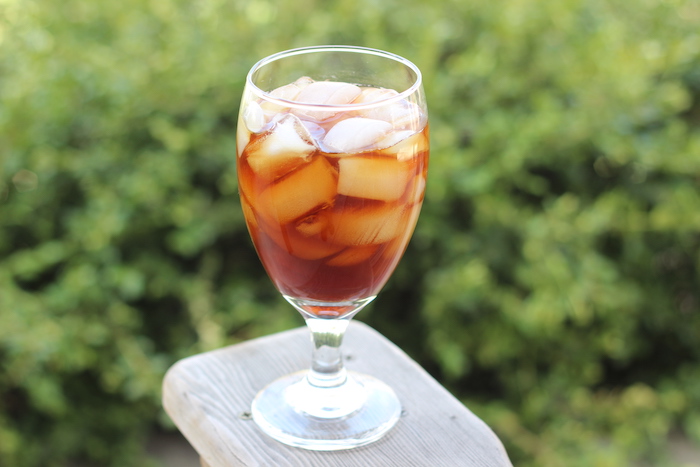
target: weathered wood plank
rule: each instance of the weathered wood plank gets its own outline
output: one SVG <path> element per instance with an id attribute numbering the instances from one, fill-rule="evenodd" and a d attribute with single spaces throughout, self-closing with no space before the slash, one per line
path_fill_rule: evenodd
<path id="1" fill-rule="evenodd" d="M 265 436 L 249 418 L 250 405 L 257 391 L 278 377 L 296 370 L 306 369 L 310 362 L 311 345 L 308 330 L 300 328 L 187 358 L 175 364 L 166 375 L 163 386 L 163 402 L 165 409 L 180 430 L 202 457 L 202 465 L 211 467 L 258 466 L 317 466 L 322 467 L 371 465 L 394 466 L 496 467 L 512 465 L 500 441 L 490 428 L 464 406 L 402 351 L 374 330 L 355 320 L 348 329 L 343 346 L 348 369 L 373 375 L 392 386 L 402 402 L 405 414 L 393 430 L 377 443 L 347 451 L 317 452 L 293 448 L 281 444 Z"/>

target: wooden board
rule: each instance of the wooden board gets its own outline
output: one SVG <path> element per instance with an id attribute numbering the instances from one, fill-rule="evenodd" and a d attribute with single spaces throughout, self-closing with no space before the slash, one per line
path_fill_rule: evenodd
<path id="1" fill-rule="evenodd" d="M 269 438 L 259 430 L 249 416 L 251 402 L 258 391 L 273 380 L 287 373 L 308 368 L 310 363 L 311 345 L 308 329 L 299 328 L 184 359 L 176 363 L 167 373 L 163 385 L 163 403 L 166 411 L 179 429 L 201 456 L 203 465 L 211 467 L 294 466 L 323 467 L 346 466 L 487 467 L 512 466 L 501 442 L 487 425 L 466 408 L 423 369 L 392 343 L 367 325 L 356 321 L 350 323 L 343 345 L 347 368 L 380 378 L 394 389 L 402 402 L 404 413 L 397 426 L 382 439 L 370 445 L 345 451 L 318 452 L 289 447 Z"/>

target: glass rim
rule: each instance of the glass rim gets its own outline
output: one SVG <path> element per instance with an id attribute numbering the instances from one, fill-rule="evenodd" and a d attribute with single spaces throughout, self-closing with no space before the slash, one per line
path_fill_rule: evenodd
<path id="1" fill-rule="evenodd" d="M 359 46 L 343 45 L 317 45 L 290 49 L 270 55 L 256 62 L 251 68 L 246 77 L 246 83 L 255 95 L 269 102 L 280 106 L 298 109 L 322 109 L 328 111 L 346 111 L 370 109 L 400 101 L 417 92 L 422 85 L 422 74 L 417 66 L 409 60 L 399 55 L 378 49 Z M 318 52 L 351 52 L 377 56 L 393 60 L 405 66 L 416 75 L 411 86 L 396 95 L 367 103 L 357 104 L 347 104 L 337 105 L 302 103 L 272 96 L 269 91 L 264 91 L 253 82 L 253 75 L 264 66 L 284 58 Z"/>

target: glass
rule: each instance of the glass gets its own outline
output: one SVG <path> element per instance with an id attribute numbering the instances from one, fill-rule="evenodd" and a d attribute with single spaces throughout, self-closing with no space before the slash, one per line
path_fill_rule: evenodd
<path id="1" fill-rule="evenodd" d="M 278 290 L 303 316 L 311 333 L 313 347 L 311 369 L 277 379 L 258 394 L 252 405 L 253 419 L 264 432 L 285 444 L 313 450 L 339 450 L 364 445 L 378 439 L 394 426 L 401 415 L 401 405 L 392 388 L 371 376 L 346 371 L 339 348 L 350 319 L 376 297 L 399 262 L 413 232 L 424 197 L 429 151 L 427 111 L 419 68 L 400 56 L 378 50 L 345 46 L 322 46 L 296 49 L 272 55 L 254 65 L 247 77 L 238 120 L 237 140 L 239 192 L 247 226 L 261 262 Z"/>

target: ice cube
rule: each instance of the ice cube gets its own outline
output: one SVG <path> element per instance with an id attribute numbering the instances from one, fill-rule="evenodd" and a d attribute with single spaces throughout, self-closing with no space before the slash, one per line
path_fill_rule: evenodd
<path id="1" fill-rule="evenodd" d="M 380 140 L 379 140 L 375 146 L 379 148 L 387 148 L 392 146 L 414 134 L 414 132 L 410 130 L 403 130 L 399 131 L 393 131 L 388 134 Z"/>
<path id="2" fill-rule="evenodd" d="M 382 256 L 388 260 L 397 262 L 403 254 L 405 250 L 411 235 L 412 235 L 412 229 L 406 229 L 402 234 L 398 236 L 386 245 L 382 252 Z"/>
<path id="3" fill-rule="evenodd" d="M 259 219 L 259 229 L 282 250 L 298 258 L 308 260 L 315 260 L 327 257 L 335 254 L 342 250 L 344 246 L 329 243 L 321 240 L 317 237 L 307 237 L 302 235 L 290 224 L 281 226 L 275 223 L 270 223 L 264 216 Z"/>
<path id="4" fill-rule="evenodd" d="M 371 146 L 384 137 L 392 128 L 390 123 L 383 121 L 358 117 L 343 120 L 334 125 L 327 133 L 323 141 L 324 146 L 330 150 L 342 153 L 352 153 Z"/>
<path id="5" fill-rule="evenodd" d="M 245 196 L 243 194 L 240 198 L 241 205 L 245 220 L 246 220 L 248 227 L 250 231 L 256 230 L 259 228 L 256 216 L 254 211 L 252 207 Z"/>
<path id="6" fill-rule="evenodd" d="M 256 101 L 249 101 L 246 105 L 243 115 L 243 121 L 250 132 L 255 133 L 259 133 L 265 126 L 267 122 L 262 108 Z"/>
<path id="7" fill-rule="evenodd" d="M 238 157 L 242 156 L 244 150 L 250 140 L 250 134 L 241 118 L 237 123 L 236 138 L 236 148 Z"/>
<path id="8" fill-rule="evenodd" d="M 425 177 L 423 173 L 418 173 L 413 179 L 408 186 L 407 191 L 407 202 L 410 204 L 417 204 L 423 201 L 426 185 L 426 181 Z"/>
<path id="9" fill-rule="evenodd" d="M 307 76 L 303 76 L 299 78 L 293 83 L 293 84 L 299 88 L 299 89 L 303 89 L 307 86 L 315 82 L 314 81 L 313 79 Z"/>
<path id="10" fill-rule="evenodd" d="M 296 98 L 297 102 L 308 104 L 341 105 L 350 103 L 362 92 L 359 87 L 349 83 L 328 81 L 320 81 L 311 83 L 304 87 Z"/>
<path id="11" fill-rule="evenodd" d="M 342 250 L 344 246 L 330 243 L 323 241 L 317 237 L 306 237 L 291 229 L 267 226 L 266 224 L 262 224 L 266 234 L 282 249 L 288 253 L 301 259 L 310 260 L 315 260 L 327 257 L 335 254 Z"/>
<path id="12" fill-rule="evenodd" d="M 295 100 L 300 103 L 319 105 L 343 105 L 351 103 L 361 93 L 361 89 L 357 86 L 344 82 L 318 81 L 310 84 L 303 88 L 297 96 Z M 297 115 L 302 116 L 318 121 L 325 120 L 335 115 L 338 112 L 332 111 L 311 110 L 303 109 L 294 109 L 291 111 Z"/>
<path id="13" fill-rule="evenodd" d="M 311 136 L 317 141 L 322 140 L 325 134 L 325 129 L 321 126 L 314 122 L 308 121 L 302 121 L 302 123 L 306 128 Z"/>
<path id="14" fill-rule="evenodd" d="M 294 82 L 277 88 L 269 93 L 273 98 L 295 101 L 301 90 L 313 82 L 312 78 L 306 77 L 301 77 Z M 262 109 L 268 116 L 268 117 L 275 113 L 287 110 L 289 108 L 267 101 L 263 101 L 261 105 Z"/>
<path id="15" fill-rule="evenodd" d="M 270 92 L 269 94 L 276 98 L 288 100 L 293 101 L 297 99 L 297 97 L 301 91 L 303 89 L 315 81 L 309 77 L 305 76 L 299 78 L 295 81 L 293 83 L 282 86 Z"/>
<path id="16" fill-rule="evenodd" d="M 339 157 L 338 162 L 339 171 L 338 180 L 338 193 L 343 195 L 374 200 L 391 201 L 399 199 L 402 195 L 412 174 L 411 168 L 408 164 L 402 163 L 393 158 L 370 156 Z"/>
<path id="17" fill-rule="evenodd" d="M 421 208 L 421 203 L 417 203 L 412 206 L 405 212 L 400 222 L 403 227 L 401 232 L 390 243 L 389 242 L 381 254 L 386 258 L 398 261 L 406 248 L 413 233 Z"/>
<path id="18" fill-rule="evenodd" d="M 272 97 L 285 100 L 294 101 L 298 95 L 301 91 L 301 88 L 292 83 L 280 87 L 274 90 L 269 93 Z"/>
<path id="19" fill-rule="evenodd" d="M 298 232 L 307 237 L 317 235 L 323 232 L 328 227 L 329 221 L 328 210 L 321 210 L 321 211 L 313 213 L 303 218 L 296 223 L 295 227 Z"/>
<path id="20" fill-rule="evenodd" d="M 407 222 L 408 225 L 411 230 L 411 235 L 419 216 L 422 206 L 423 196 L 420 196 L 408 211 Z M 424 190 L 422 191 L 417 191 L 416 193 L 424 194 Z"/>
<path id="21" fill-rule="evenodd" d="M 358 264 L 371 258 L 377 251 L 379 247 L 378 245 L 368 245 L 370 246 L 350 247 L 341 252 L 337 255 L 327 260 L 325 265 L 332 266 L 350 266 Z"/>
<path id="22" fill-rule="evenodd" d="M 284 238 L 284 245 L 279 245 L 292 255 L 302 259 L 313 260 L 324 258 L 332 255 L 338 253 L 343 247 L 339 245 L 327 243 L 316 238 L 310 238 L 292 234 Z"/>
<path id="23" fill-rule="evenodd" d="M 363 104 L 366 103 L 370 103 L 380 101 L 394 97 L 400 93 L 392 89 L 380 88 L 367 87 L 362 89 L 361 94 L 357 97 L 353 103 Z"/>
<path id="24" fill-rule="evenodd" d="M 377 106 L 357 112 L 363 117 L 385 121 L 390 123 L 394 129 L 409 129 L 415 131 L 421 128 L 424 119 L 421 110 L 416 104 L 403 100 L 399 101 Z"/>
<path id="25" fill-rule="evenodd" d="M 241 195 L 246 197 L 250 204 L 254 205 L 261 188 L 260 185 L 256 184 L 256 177 L 252 174 L 250 170 L 246 170 L 242 165 L 238 172 L 238 190 Z"/>
<path id="26" fill-rule="evenodd" d="M 313 157 L 310 162 L 300 167 L 264 190 L 258 198 L 256 205 L 257 211 L 268 219 L 271 224 L 284 224 L 309 215 L 324 205 L 332 205 L 336 193 L 337 173 L 328 161 L 322 156 Z"/>
<path id="27" fill-rule="evenodd" d="M 403 206 L 381 204 L 379 205 L 369 205 L 358 208 L 342 208 L 337 207 L 331 212 L 329 229 L 332 233 L 331 242 L 343 245 L 376 245 L 387 242 L 400 235 L 405 227 Z"/>
<path id="28" fill-rule="evenodd" d="M 423 132 L 416 133 L 410 130 L 403 130 L 390 133 L 384 138 L 376 143 L 376 147 L 383 148 L 388 148 L 383 151 L 383 154 L 396 157 L 399 161 L 407 161 L 424 151 L 428 151 L 429 147 L 427 138 Z"/>
<path id="29" fill-rule="evenodd" d="M 269 133 L 264 135 L 248 148 L 248 163 L 257 176 L 267 180 L 273 180 L 287 173 L 308 161 L 311 155 L 317 148 L 312 137 L 307 129 L 295 115 L 285 114 L 274 124 Z"/>

